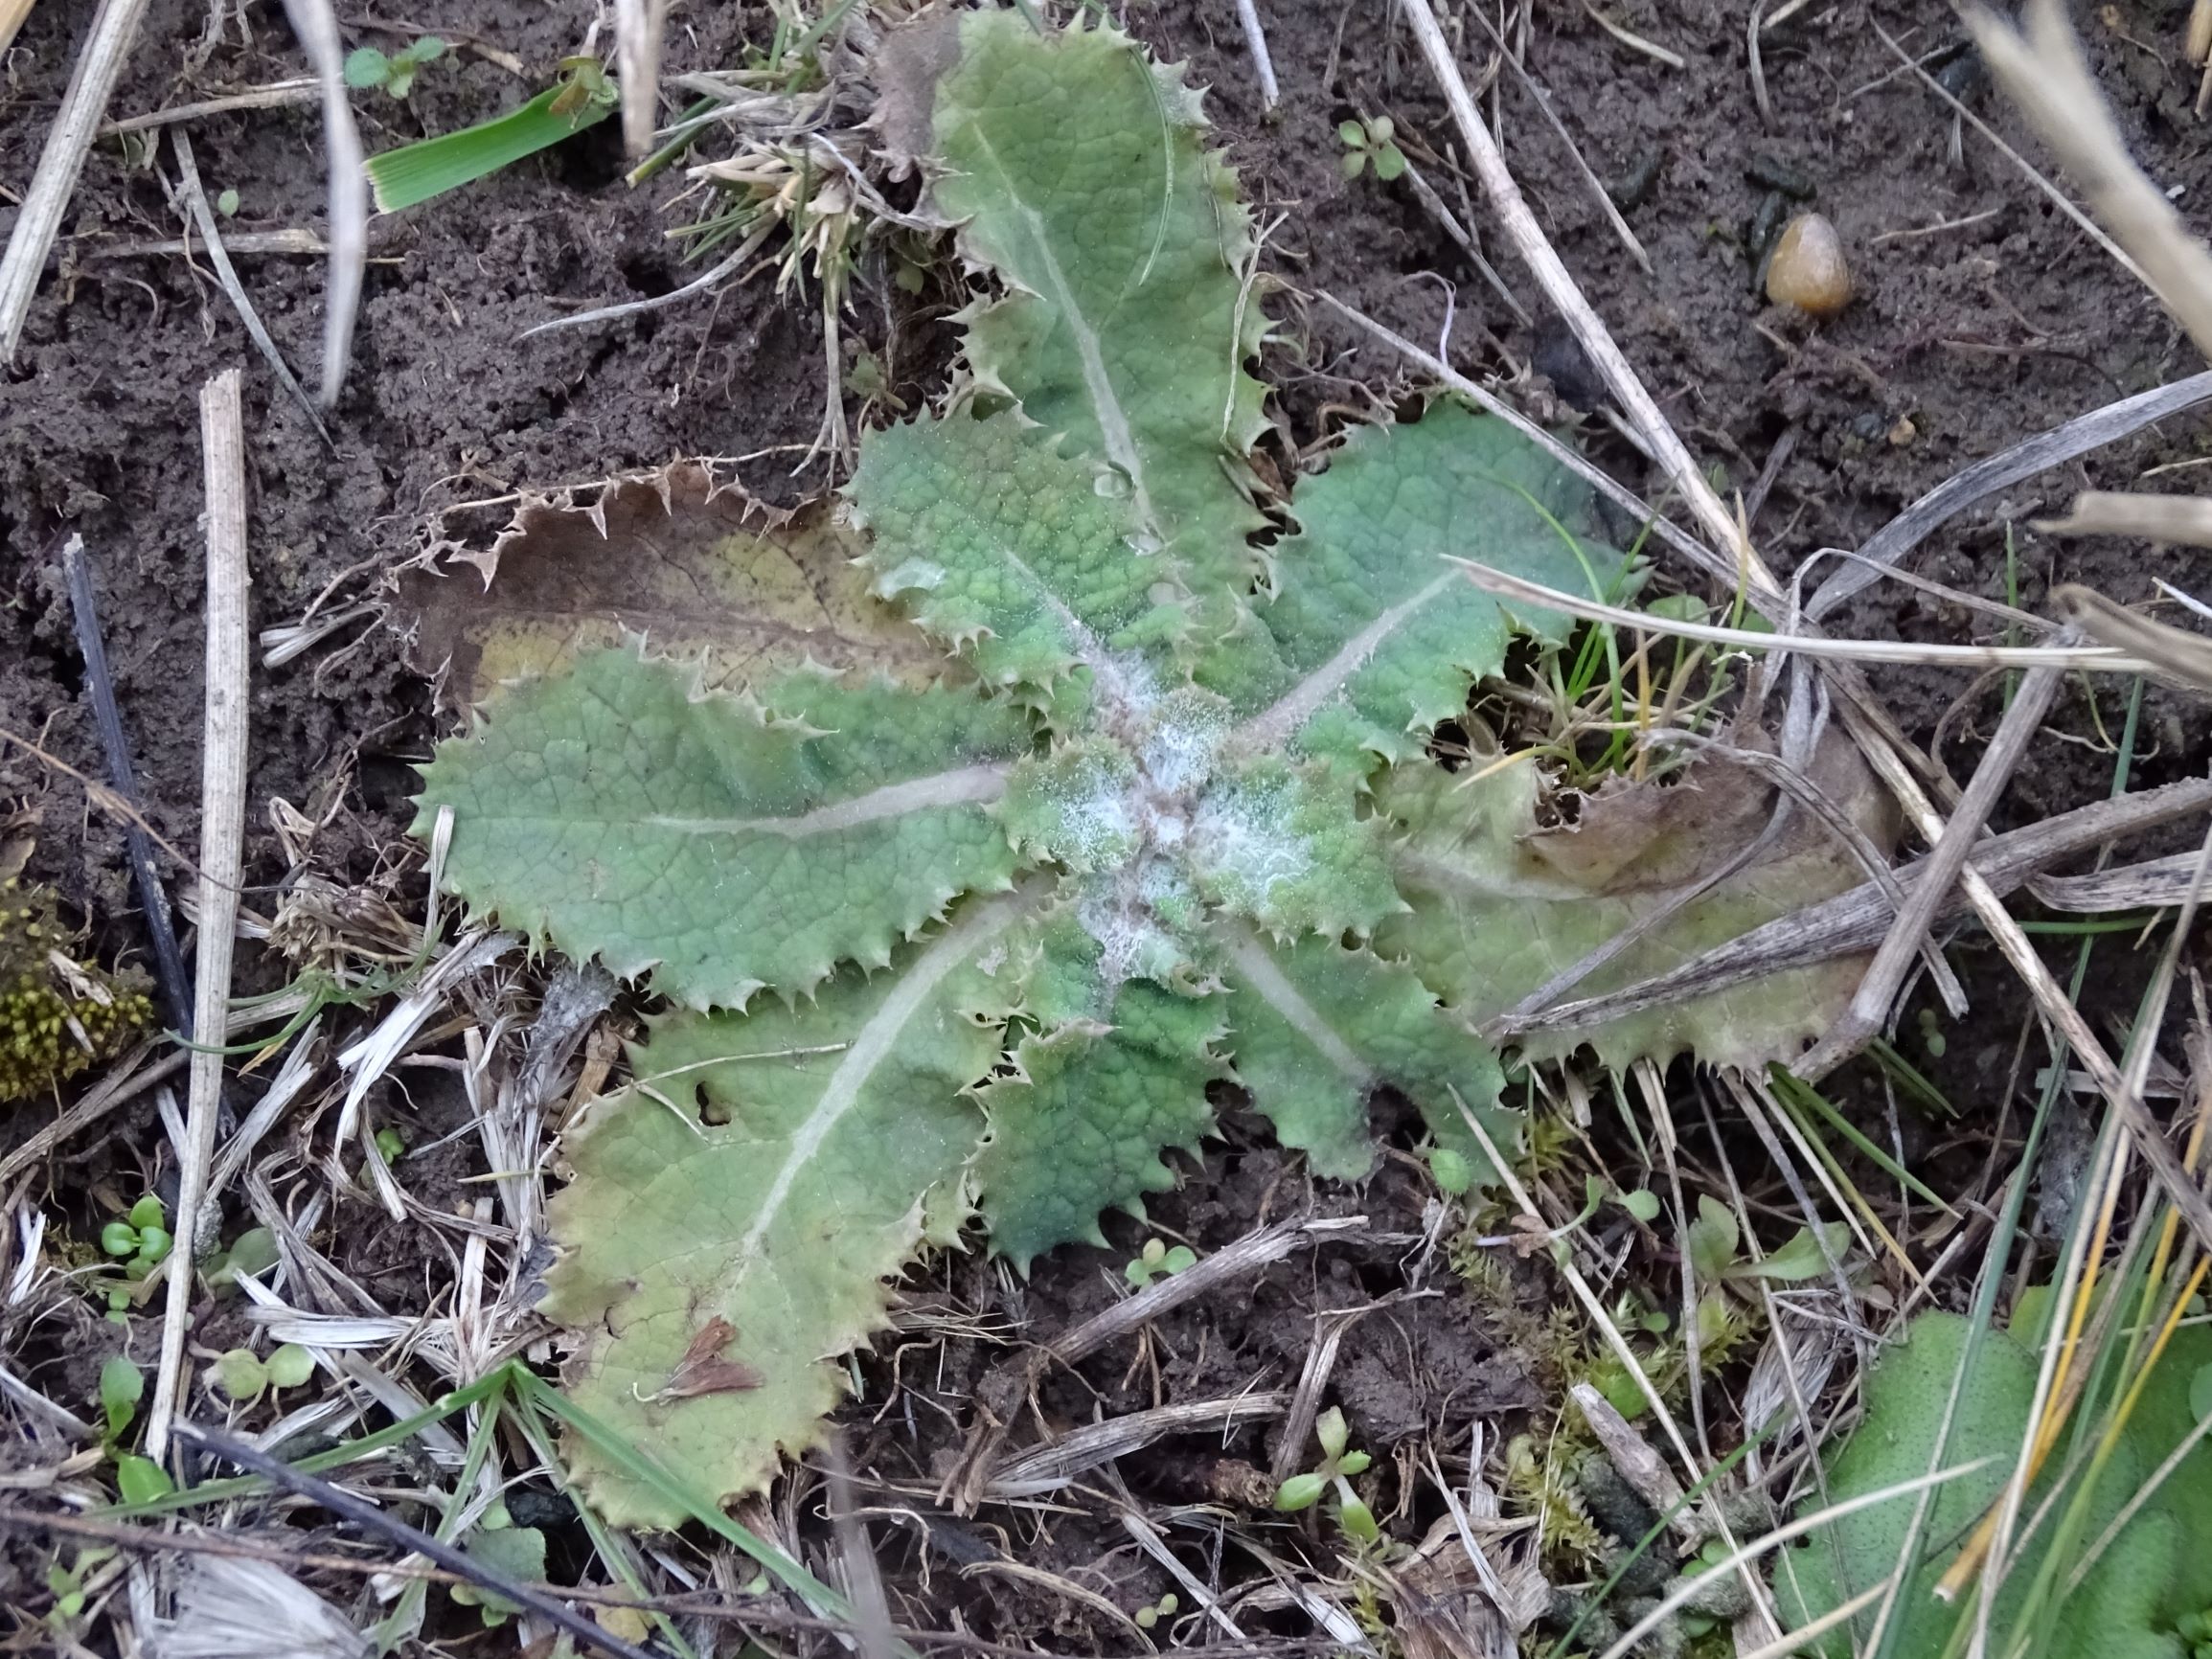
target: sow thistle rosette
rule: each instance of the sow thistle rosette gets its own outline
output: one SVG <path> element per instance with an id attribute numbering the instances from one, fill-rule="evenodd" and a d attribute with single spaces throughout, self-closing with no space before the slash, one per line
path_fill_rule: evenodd
<path id="1" fill-rule="evenodd" d="M 425 771 L 421 828 L 453 809 L 446 883 L 478 910 L 643 984 L 673 1006 L 631 1054 L 634 1080 L 568 1127 L 545 1311 L 578 1336 L 567 1383 L 575 1403 L 713 1499 L 753 1491 L 814 1440 L 846 1385 L 841 1356 L 883 1323 L 891 1281 L 928 1244 L 952 1244 L 972 1220 L 1017 1267 L 1174 1181 L 1163 1151 L 1196 1152 L 1213 1124 L 1212 1086 L 1234 1082 L 1322 1175 L 1357 1180 L 1377 1165 L 1366 1103 L 1387 1086 L 1482 1171 L 1463 1108 L 1513 1148 L 1497 1057 L 1471 1033 L 1466 1002 L 1501 903 L 1516 948 L 1554 896 L 1516 890 L 1512 836 L 1454 840 L 1425 739 L 1500 663 L 1516 625 L 1556 643 L 1558 618 L 1505 614 L 1443 558 L 1461 553 L 1578 593 L 1608 586 L 1621 561 L 1596 542 L 1583 487 L 1507 425 L 1440 402 L 1416 423 L 1360 429 L 1283 507 L 1291 530 L 1268 549 L 1246 453 L 1262 429 L 1255 243 L 1230 170 L 1202 145 L 1197 95 L 1110 27 L 1040 34 L 1015 12 L 927 15 L 878 54 L 881 138 L 923 167 L 931 203 L 997 294 L 966 313 L 965 387 L 946 412 L 867 435 L 840 521 L 807 515 L 803 543 L 732 534 L 714 557 L 777 618 L 814 605 L 898 667 L 812 661 L 807 628 L 750 627 L 736 672 L 708 641 L 660 628 L 509 684 Z M 579 1441 L 575 1470 L 610 1519 L 673 1524 L 664 1501 Z M 942 652 L 942 672 L 915 674 L 918 639 Z M 788 560 L 804 577 L 764 583 L 763 560 Z"/>

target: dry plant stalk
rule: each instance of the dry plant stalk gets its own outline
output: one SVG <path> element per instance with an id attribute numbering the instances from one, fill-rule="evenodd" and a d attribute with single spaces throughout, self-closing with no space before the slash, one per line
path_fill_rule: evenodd
<path id="1" fill-rule="evenodd" d="M 12 360 L 34 294 L 96 131 L 147 10 L 149 0 L 103 0 L 55 119 L 0 263 L 0 361 Z"/>
<path id="2" fill-rule="evenodd" d="M 2093 212 L 2145 272 L 2150 285 L 2207 356 L 2212 358 L 2212 251 L 2188 234 L 2170 201 L 2132 160 L 2103 98 L 2097 90 L 2070 25 L 2057 0 L 2026 0 L 2023 34 L 1980 7 L 1966 11 L 1967 24 L 1995 80 L 2081 189 Z"/>
<path id="3" fill-rule="evenodd" d="M 330 256 L 325 288 L 323 356 L 318 399 L 325 409 L 334 406 L 344 381 L 366 264 L 369 191 L 362 148 L 344 80 L 342 44 L 331 0 L 285 0 L 285 11 L 320 80 L 325 130 Z"/>
<path id="4" fill-rule="evenodd" d="M 185 1145 L 179 1148 L 180 1185 L 159 1362 L 145 1441 L 147 1456 L 161 1462 L 178 1396 L 203 1204 L 213 1154 L 219 1099 L 242 852 L 248 748 L 250 663 L 245 461 L 240 372 L 232 368 L 205 385 L 200 398 L 207 524 L 206 679 L 194 1028 L 202 1045 L 191 1055 Z"/>
<path id="5" fill-rule="evenodd" d="M 2090 490 L 2078 492 L 2066 518 L 2033 521 L 2033 528 L 2048 534 L 2120 535 L 2201 547 L 2212 547 L 2212 501 L 2199 497 Z"/>

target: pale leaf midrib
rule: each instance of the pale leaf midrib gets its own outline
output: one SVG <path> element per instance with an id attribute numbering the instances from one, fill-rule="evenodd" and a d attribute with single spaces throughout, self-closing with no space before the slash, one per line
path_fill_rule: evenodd
<path id="1" fill-rule="evenodd" d="M 996 171 L 996 181 L 1033 244 L 1053 293 L 1038 296 L 1053 306 L 1065 320 L 1108 458 L 1129 476 L 1138 515 L 1145 528 L 1157 537 L 1163 535 L 1152 500 L 1146 465 L 1131 425 L 1105 360 L 1099 331 L 1079 305 L 1050 242 L 1041 215 L 1024 199 L 981 121 L 969 122 L 979 148 Z"/>
<path id="2" fill-rule="evenodd" d="M 1221 943 L 1250 990 L 1278 1013 L 1297 1035 L 1322 1056 L 1347 1081 L 1363 1090 L 1374 1083 L 1378 1074 L 1289 981 L 1257 938 L 1242 926 L 1223 926 L 1220 931 Z"/>
<path id="3" fill-rule="evenodd" d="M 766 834 L 797 839 L 832 833 L 934 809 L 992 803 L 1003 794 L 1012 761 L 976 763 L 877 788 L 839 802 L 782 817 L 737 818 L 646 814 L 498 810 L 496 804 L 484 804 L 470 816 L 479 823 L 536 824 L 555 816 L 562 824 L 595 823 L 611 828 L 646 827 L 684 835 Z"/>
<path id="4" fill-rule="evenodd" d="M 808 1168 L 841 1120 L 857 1105 L 877 1070 L 893 1054 L 903 1031 L 946 979 L 1015 920 L 1024 904 L 1019 895 L 1008 895 L 976 907 L 915 959 L 895 987 L 854 1037 L 812 1109 L 792 1133 L 789 1149 L 737 1251 L 732 1298 L 741 1291 L 754 1267 L 763 1260 L 761 1246 L 776 1227 L 782 1213 Z"/>
<path id="5" fill-rule="evenodd" d="M 1280 746 L 1304 726 L 1324 704 L 1358 673 L 1400 627 L 1454 585 L 1458 573 L 1449 569 L 1414 593 L 1380 612 L 1324 662 L 1242 728 L 1235 739 L 1242 747 L 1262 751 Z"/>

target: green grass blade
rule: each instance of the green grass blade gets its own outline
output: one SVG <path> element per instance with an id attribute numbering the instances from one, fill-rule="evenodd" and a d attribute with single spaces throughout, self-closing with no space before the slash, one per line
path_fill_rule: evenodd
<path id="1" fill-rule="evenodd" d="M 301 1472 L 317 1474 L 340 1467 L 405 1441 L 461 1410 L 494 1396 L 522 1373 L 517 1362 L 510 1362 L 461 1390 L 441 1396 L 427 1410 L 357 1439 L 295 1461 L 290 1466 Z M 212 1480 L 139 1503 L 103 1506 L 87 1512 L 101 1518 L 130 1518 L 162 1514 L 268 1490 L 269 1483 L 261 1477 L 249 1475 Z"/>
<path id="2" fill-rule="evenodd" d="M 547 148 L 608 117 L 616 106 L 612 101 L 594 99 L 573 115 L 554 113 L 552 105 L 565 88 L 556 85 L 507 115 L 461 130 L 387 151 L 370 159 L 366 166 L 379 212 L 397 212 L 482 178 Z"/>
<path id="3" fill-rule="evenodd" d="M 517 1373 L 517 1395 L 591 1443 L 598 1452 L 625 1474 L 735 1546 L 799 1596 L 817 1616 L 850 1622 L 855 1617 L 847 1600 L 810 1573 L 800 1562 L 733 1519 L 645 1453 L 530 1373 Z"/>

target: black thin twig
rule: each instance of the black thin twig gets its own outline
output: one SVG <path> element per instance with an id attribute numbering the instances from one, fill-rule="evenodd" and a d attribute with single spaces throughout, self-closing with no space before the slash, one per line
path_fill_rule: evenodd
<path id="1" fill-rule="evenodd" d="M 132 811 L 143 814 L 131 747 L 123 725 L 105 652 L 91 577 L 81 536 L 71 534 L 62 554 L 78 645 L 84 663 L 85 680 L 104 755 L 110 788 Z M 167 897 L 155 867 L 151 843 L 144 828 L 125 818 L 125 844 L 149 937 L 156 979 L 173 1029 L 188 1041 L 194 1040 L 194 1001 L 189 975 L 175 936 Z"/>
<path id="2" fill-rule="evenodd" d="M 491 1568 L 453 1545 L 442 1541 L 333 1485 L 280 1462 L 224 1432 L 178 1420 L 171 1432 L 205 1448 L 209 1452 L 312 1502 L 353 1523 L 381 1534 L 444 1568 L 553 1624 L 582 1644 L 625 1659 L 658 1659 L 648 1651 L 622 1639 L 556 1598 Z"/>

